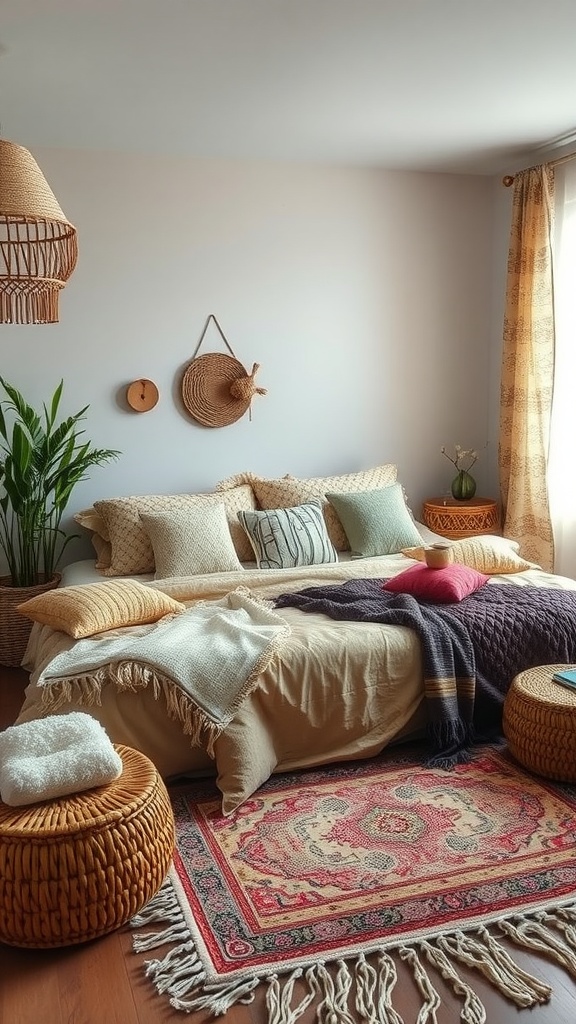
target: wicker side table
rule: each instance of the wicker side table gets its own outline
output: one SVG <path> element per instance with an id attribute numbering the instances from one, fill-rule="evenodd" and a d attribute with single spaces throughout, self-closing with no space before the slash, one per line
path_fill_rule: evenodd
<path id="1" fill-rule="evenodd" d="M 511 753 L 523 766 L 540 775 L 557 781 L 576 782 L 576 694 L 552 680 L 552 673 L 567 665 L 545 665 L 526 670 L 515 677 L 505 699 L 503 711 L 503 729 Z"/>
<path id="2" fill-rule="evenodd" d="M 422 511 L 422 520 L 427 527 L 434 532 L 449 539 L 455 540 L 482 534 L 498 534 L 500 530 L 499 510 L 496 500 L 484 498 L 476 498 L 465 501 L 460 501 L 450 497 L 435 497 L 424 500 Z"/>
<path id="3" fill-rule="evenodd" d="M 115 746 L 123 762 L 123 774 L 112 783 L 60 798 L 14 808 L 0 802 L 0 941 L 13 946 L 43 948 L 77 944 L 105 934 L 127 923 L 158 891 L 170 867 L 175 843 L 174 818 L 167 790 L 153 763 L 143 753 L 123 745 Z"/>

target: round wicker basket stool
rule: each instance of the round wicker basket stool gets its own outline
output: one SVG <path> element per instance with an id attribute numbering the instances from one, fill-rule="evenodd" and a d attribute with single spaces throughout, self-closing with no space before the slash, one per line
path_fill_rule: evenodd
<path id="1" fill-rule="evenodd" d="M 175 841 L 174 818 L 167 790 L 153 763 L 142 753 L 126 746 L 115 745 L 124 765 L 121 777 L 109 784 L 56 799 L 15 808 L 0 802 L 0 941 L 12 946 L 41 948 L 73 945 L 101 936 L 123 925 L 157 893 L 170 867 Z"/>
<path id="2" fill-rule="evenodd" d="M 576 694 L 552 679 L 552 675 L 556 670 L 565 669 L 567 665 L 546 665 L 532 668 L 521 673 L 515 677 L 505 699 L 503 711 L 503 730 L 511 753 L 522 765 L 535 773 L 557 781 L 576 782 Z"/>

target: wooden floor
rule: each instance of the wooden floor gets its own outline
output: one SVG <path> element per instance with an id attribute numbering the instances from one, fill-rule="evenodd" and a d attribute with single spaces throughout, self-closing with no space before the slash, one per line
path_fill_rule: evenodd
<path id="1" fill-rule="evenodd" d="M 204 1015 L 189 1015 L 172 1009 L 165 996 L 158 995 L 145 977 L 142 964 L 155 953 L 135 955 L 132 950 L 130 930 L 121 930 L 94 942 L 58 950 L 22 950 L 0 944 L 0 1024 L 157 1024 L 198 1024 L 206 1019 Z M 576 982 L 566 972 L 541 958 L 523 953 L 513 948 L 514 959 L 524 968 L 552 985 L 553 995 L 549 1003 L 531 1010 L 520 1011 L 497 993 L 477 973 L 461 971 L 486 1006 L 488 1024 L 573 1024 L 576 1020 Z M 26 677 L 21 670 L 0 669 L 0 730 L 13 723 L 21 706 Z M 394 991 L 394 1005 L 406 1024 L 416 1024 L 420 1003 L 414 982 L 403 964 L 398 963 L 398 985 Z M 421 1024 L 458 1024 L 462 1004 L 440 980 L 436 986 L 443 1002 L 436 1015 Z M 227 1013 L 229 1024 L 265 1024 L 267 1017 L 263 994 L 259 993 L 252 1004 L 235 1008 Z M 316 1015 L 312 1007 L 301 1019 L 302 1024 L 312 1024 Z"/>

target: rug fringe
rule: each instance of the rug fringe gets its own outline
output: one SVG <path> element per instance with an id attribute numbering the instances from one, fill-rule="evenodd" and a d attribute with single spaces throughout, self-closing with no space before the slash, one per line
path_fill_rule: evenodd
<path id="1" fill-rule="evenodd" d="M 441 1005 L 440 997 L 433 985 L 414 948 L 403 946 L 398 951 L 400 958 L 411 966 L 415 982 L 424 1000 L 418 1015 L 416 1024 L 422 1024 L 429 1020 L 437 1022 L 436 1011 Z"/>
<path id="2" fill-rule="evenodd" d="M 498 990 L 507 998 L 520 1007 L 530 1007 L 550 999 L 551 989 L 526 972 L 515 963 L 506 951 L 484 927 L 478 931 L 479 939 L 459 931 L 451 935 L 440 935 L 435 940 L 441 949 L 463 964 L 477 970 Z"/>
<path id="3" fill-rule="evenodd" d="M 421 946 L 428 959 L 451 986 L 456 996 L 464 996 L 464 1003 L 459 1019 L 466 1024 L 486 1024 L 486 1011 L 480 999 L 471 987 L 458 975 L 444 951 L 425 940 L 421 942 Z"/>
<path id="4" fill-rule="evenodd" d="M 381 952 L 378 958 L 378 966 L 377 970 L 367 961 L 363 953 L 359 953 L 354 967 L 356 980 L 355 999 L 355 1008 L 363 1021 L 367 1024 L 378 1024 L 383 1021 L 387 1024 L 403 1024 L 402 1019 L 395 1010 L 392 1003 L 392 993 L 397 981 L 397 975 L 396 966 L 392 958 L 388 954 Z"/>
<path id="5" fill-rule="evenodd" d="M 562 966 L 571 976 L 576 977 L 576 954 L 572 944 L 562 938 L 562 926 L 556 915 L 541 913 L 534 919 L 522 919 L 516 923 L 509 921 L 501 921 L 500 926 L 505 934 L 517 944 L 548 956 Z M 558 930 L 553 930 L 545 926 L 544 920 L 551 922 Z M 565 937 L 569 941 L 569 928 L 563 930 Z"/>
<path id="6" fill-rule="evenodd" d="M 461 929 L 370 950 L 375 959 L 370 964 L 362 951 L 345 958 L 317 961 L 292 967 L 291 972 L 256 974 L 224 981 L 209 981 L 169 877 L 156 896 L 130 923 L 135 930 L 159 923 L 164 928 L 133 936 L 134 951 L 141 952 L 168 945 L 170 950 L 160 959 L 146 961 L 145 970 L 159 993 L 166 993 L 173 1008 L 187 1012 L 204 1011 L 215 1017 L 222 1015 L 238 1003 L 250 1003 L 258 986 L 266 985 L 267 1024 L 295 1024 L 314 1002 L 318 1024 L 355 1024 L 359 1018 L 365 1024 L 405 1024 L 393 1005 L 393 992 L 397 982 L 397 968 L 391 954 L 395 953 L 409 966 L 423 1001 L 415 1024 L 436 1024 L 441 1000 L 424 961 L 443 978 L 462 1002 L 460 1020 L 465 1024 L 486 1024 L 486 1009 L 474 989 L 460 976 L 455 965 L 459 963 L 482 974 L 502 995 L 522 1009 L 547 1002 L 551 996 L 551 987 L 521 968 L 493 934 L 494 928 L 517 945 L 550 957 L 576 978 L 576 904 L 556 907 L 554 912 L 539 911 L 498 919 L 490 925 L 492 932 L 483 924 L 465 932 Z"/>

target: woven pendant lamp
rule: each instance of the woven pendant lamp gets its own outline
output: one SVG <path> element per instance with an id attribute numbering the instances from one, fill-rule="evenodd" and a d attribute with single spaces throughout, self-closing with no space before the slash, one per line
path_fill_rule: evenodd
<path id="1" fill-rule="evenodd" d="M 59 293 L 73 272 L 77 258 L 77 243 L 76 230 L 64 215 L 34 158 L 24 147 L 0 139 L 0 323 L 38 324 L 58 322 L 58 307 Z"/>

